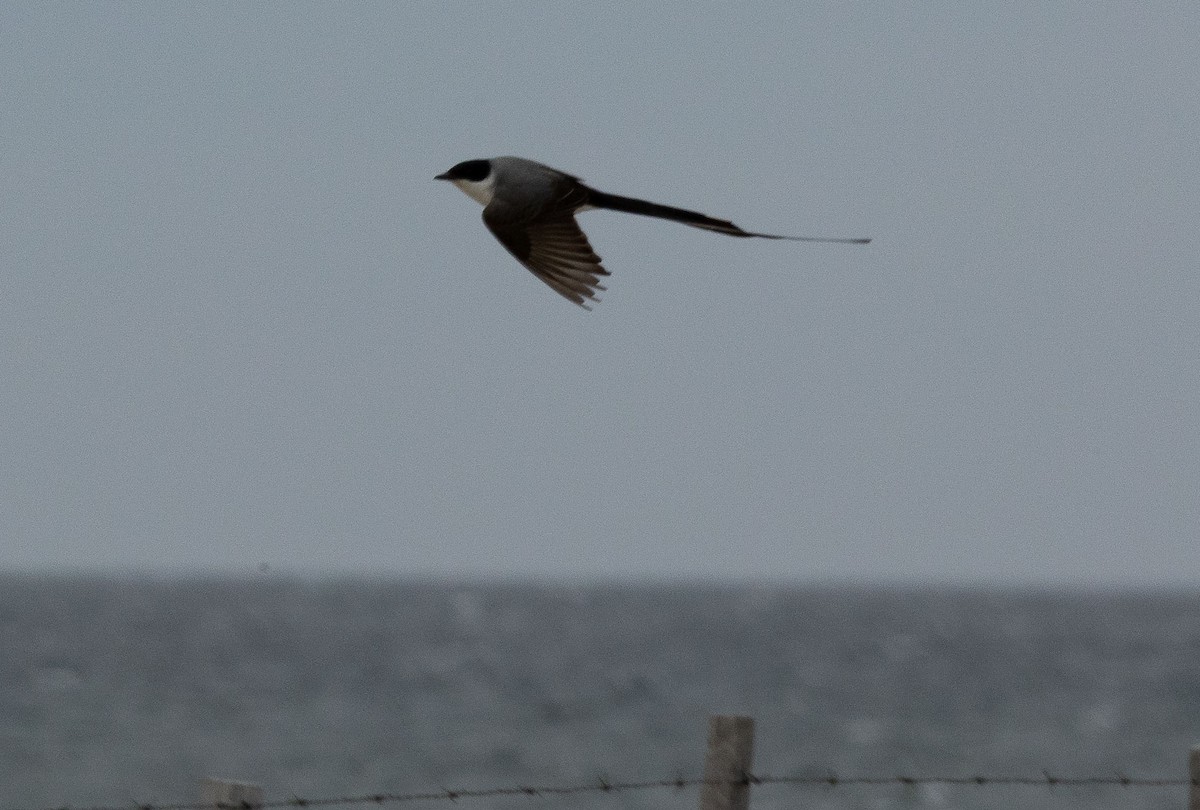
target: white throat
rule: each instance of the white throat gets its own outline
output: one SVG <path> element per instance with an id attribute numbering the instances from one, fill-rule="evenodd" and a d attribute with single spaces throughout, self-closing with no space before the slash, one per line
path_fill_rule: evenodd
<path id="1" fill-rule="evenodd" d="M 450 181 L 468 196 L 486 207 L 493 200 L 494 183 L 495 185 L 494 173 L 490 173 L 483 181 L 474 181 L 462 179 L 455 179 Z"/>

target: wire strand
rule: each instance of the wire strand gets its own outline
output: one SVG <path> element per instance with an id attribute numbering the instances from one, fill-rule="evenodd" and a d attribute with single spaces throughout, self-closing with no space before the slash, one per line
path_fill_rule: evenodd
<path id="1" fill-rule="evenodd" d="M 708 785 L 762 786 L 779 785 L 825 788 L 940 785 L 983 788 L 1005 786 L 1021 787 L 1068 788 L 1092 787 L 1157 788 L 1200 787 L 1200 779 L 1117 776 L 1059 777 L 1044 771 L 1037 776 L 978 775 L 970 776 L 914 776 L 910 775 L 844 776 L 831 772 L 822 775 L 780 776 L 750 773 L 733 783 L 680 777 L 660 780 L 616 782 L 603 779 L 590 783 L 566 786 L 545 785 L 496 787 L 477 789 L 444 789 L 405 793 L 387 792 L 315 798 L 294 797 L 251 802 L 216 803 L 196 802 L 149 803 L 136 802 L 122 805 L 65 805 L 37 808 L 37 810 L 274 810 L 280 808 L 323 808 L 339 806 L 374 805 L 512 797 L 557 797 L 591 793 L 612 793 L 661 789 L 680 790 Z"/>

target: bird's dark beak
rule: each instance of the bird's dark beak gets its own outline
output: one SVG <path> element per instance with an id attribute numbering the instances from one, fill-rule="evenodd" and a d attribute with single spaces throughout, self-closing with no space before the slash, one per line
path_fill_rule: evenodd
<path id="1" fill-rule="evenodd" d="M 434 179 L 439 180 L 450 180 L 449 173 L 448 172 L 441 174 L 437 175 Z"/>

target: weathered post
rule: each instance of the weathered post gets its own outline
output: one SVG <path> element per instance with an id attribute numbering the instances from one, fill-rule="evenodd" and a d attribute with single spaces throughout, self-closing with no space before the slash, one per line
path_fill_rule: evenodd
<path id="1" fill-rule="evenodd" d="M 749 777 L 752 773 L 754 722 L 751 717 L 718 715 L 710 717 L 707 748 L 704 769 L 704 781 L 700 796 L 700 810 L 748 810 L 750 791 Z"/>
<path id="2" fill-rule="evenodd" d="M 209 778 L 204 778 L 201 783 L 201 802 L 211 808 L 252 808 L 261 807 L 263 803 L 263 792 L 261 787 L 249 783 Z"/>
<path id="3" fill-rule="evenodd" d="M 1200 810 L 1200 746 L 1195 746 L 1191 748 L 1189 755 L 1189 766 L 1188 770 L 1190 783 L 1189 788 L 1189 810 Z"/>

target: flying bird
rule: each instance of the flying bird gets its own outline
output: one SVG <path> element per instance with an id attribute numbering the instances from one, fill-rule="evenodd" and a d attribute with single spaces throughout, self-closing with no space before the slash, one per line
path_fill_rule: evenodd
<path id="1" fill-rule="evenodd" d="M 796 241 L 865 244 L 871 239 L 786 236 L 746 231 L 730 222 L 692 211 L 598 191 L 584 184 L 579 178 L 530 160 L 512 156 L 462 161 L 434 179 L 449 181 L 484 207 L 482 217 L 489 230 L 515 258 L 560 295 L 588 310 L 588 301 L 599 301 L 595 293 L 606 290 L 599 278 L 609 275 L 576 221 L 575 214 L 592 209 L 606 209 L 665 219 L 732 236 Z"/>

